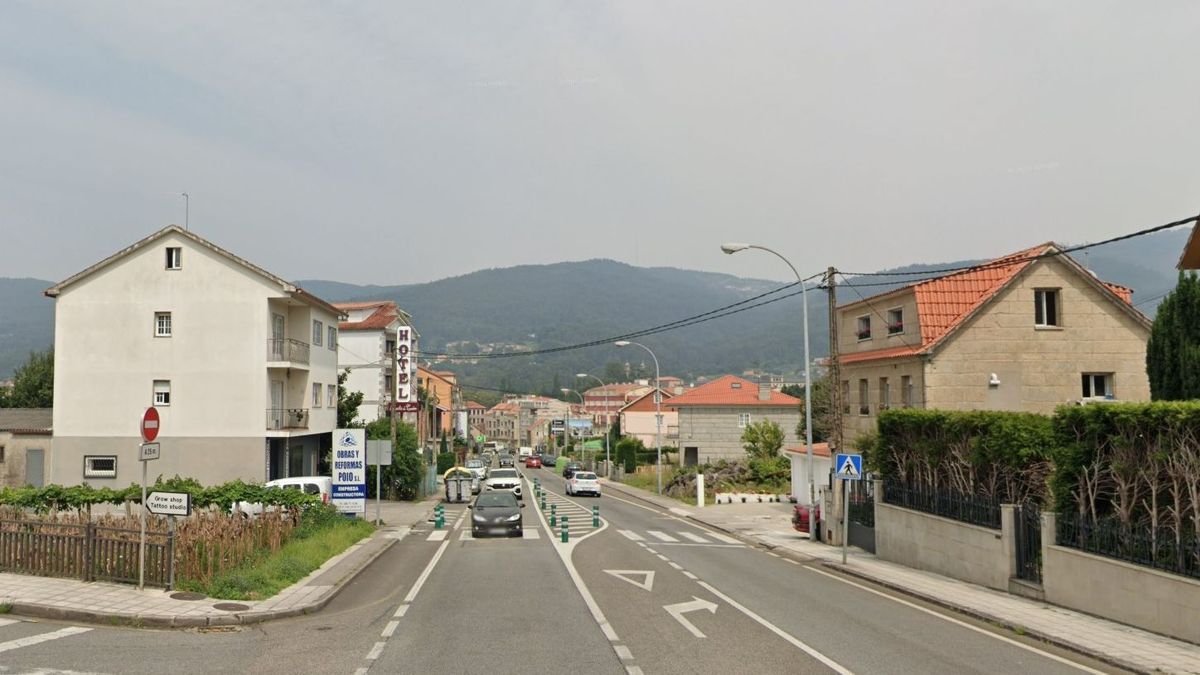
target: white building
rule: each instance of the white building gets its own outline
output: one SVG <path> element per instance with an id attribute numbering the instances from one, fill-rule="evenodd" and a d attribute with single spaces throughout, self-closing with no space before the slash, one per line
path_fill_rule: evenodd
<path id="1" fill-rule="evenodd" d="M 177 226 L 169 226 L 50 288 L 44 294 L 55 299 L 54 452 L 51 459 L 50 482 L 122 487 L 139 480 L 140 419 L 146 407 L 154 405 L 160 413 L 161 459 L 151 462 L 150 476 L 189 476 L 209 485 L 237 478 L 254 481 L 317 473 L 321 459 L 331 449 L 337 402 L 337 309 L 288 282 Z"/>
<path id="2" fill-rule="evenodd" d="M 369 423 L 386 414 L 388 402 L 395 396 L 397 330 L 411 330 L 412 350 L 417 349 L 417 335 L 412 329 L 411 316 L 389 301 L 371 301 L 373 302 L 341 303 L 333 305 L 345 314 L 346 318 L 339 324 L 338 369 L 350 371 L 344 386 L 347 392 L 362 392 L 364 396 L 358 411 L 358 421 Z"/>

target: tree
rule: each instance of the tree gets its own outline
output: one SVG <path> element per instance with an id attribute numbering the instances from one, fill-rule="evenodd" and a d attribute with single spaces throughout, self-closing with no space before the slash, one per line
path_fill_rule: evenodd
<path id="1" fill-rule="evenodd" d="M 392 451 L 392 464 L 384 466 L 380 479 L 384 495 L 390 499 L 413 500 L 419 498 L 419 490 L 423 472 L 422 461 L 419 453 L 415 426 L 407 422 L 397 420 L 396 441 Z M 367 438 L 374 440 L 391 440 L 391 422 L 386 416 L 369 423 L 366 427 Z M 374 495 L 374 467 L 368 466 L 368 494 Z"/>
<path id="2" fill-rule="evenodd" d="M 1152 400 L 1186 400 L 1200 398 L 1200 279 L 1193 273 L 1181 272 L 1175 289 L 1169 293 L 1158 307 L 1146 350 L 1146 366 Z"/>
<path id="3" fill-rule="evenodd" d="M 778 424 L 771 420 L 762 420 L 747 426 L 741 438 L 745 449 L 751 458 L 759 459 L 777 457 L 783 444 L 784 432 Z"/>
<path id="4" fill-rule="evenodd" d="M 624 363 L 613 361 L 608 361 L 604 367 L 604 381 L 607 383 L 614 383 L 625 382 L 629 376 Z"/>
<path id="5" fill-rule="evenodd" d="M 337 420 L 338 428 L 350 428 L 363 426 L 362 422 L 356 420 L 358 413 L 358 408 L 362 403 L 364 396 L 362 392 L 356 392 L 348 393 L 344 385 L 350 373 L 348 368 L 338 375 L 338 405 Z"/>
<path id="6" fill-rule="evenodd" d="M 812 402 L 813 436 L 813 443 L 826 442 L 832 434 L 834 419 L 832 404 L 832 385 L 829 377 L 825 376 L 814 381 Z M 797 384 L 783 386 L 780 392 L 798 398 L 803 399 L 805 395 L 804 388 Z M 804 406 L 802 402 L 800 407 L 801 419 L 796 429 L 797 438 L 806 439 L 805 427 Z"/>
<path id="7" fill-rule="evenodd" d="M 53 407 L 54 355 L 52 347 L 44 352 L 31 352 L 27 361 L 15 371 L 12 386 L 4 395 L 0 395 L 0 407 L 25 408 L 48 408 Z"/>

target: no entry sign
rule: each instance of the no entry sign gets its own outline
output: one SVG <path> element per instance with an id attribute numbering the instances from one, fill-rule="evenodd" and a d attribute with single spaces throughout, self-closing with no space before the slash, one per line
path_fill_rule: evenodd
<path id="1" fill-rule="evenodd" d="M 141 435 L 144 442 L 149 443 L 154 441 L 157 437 L 159 431 L 160 421 L 159 413 L 155 407 L 148 407 L 144 413 L 141 422 Z"/>

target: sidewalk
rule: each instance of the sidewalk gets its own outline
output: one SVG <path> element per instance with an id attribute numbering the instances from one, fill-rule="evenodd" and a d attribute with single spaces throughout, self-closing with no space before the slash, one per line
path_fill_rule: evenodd
<path id="1" fill-rule="evenodd" d="M 62 620 L 144 627 L 200 627 L 248 624 L 316 612 L 328 604 L 349 581 L 406 534 L 412 525 L 425 521 L 440 498 L 436 497 L 422 502 L 382 502 L 381 515 L 384 525 L 371 536 L 353 545 L 301 580 L 269 599 L 258 601 L 224 601 L 191 593 L 172 592 L 154 587 L 139 591 L 135 585 L 0 573 L 0 604 L 16 615 Z M 375 505 L 373 501 L 367 505 L 367 519 L 375 518 Z"/>
<path id="2" fill-rule="evenodd" d="M 1200 673 L 1200 646 L 1052 605 L 1023 598 L 881 560 L 874 555 L 857 548 L 849 548 L 846 565 L 841 564 L 841 548 L 810 541 L 807 535 L 794 531 L 791 522 L 792 505 L 778 503 L 710 505 L 700 508 L 611 481 L 605 481 L 605 488 L 667 508 L 671 512 L 725 532 L 749 543 L 762 546 L 780 554 L 817 561 L 828 567 L 902 592 L 1123 668 L 1142 673 Z"/>

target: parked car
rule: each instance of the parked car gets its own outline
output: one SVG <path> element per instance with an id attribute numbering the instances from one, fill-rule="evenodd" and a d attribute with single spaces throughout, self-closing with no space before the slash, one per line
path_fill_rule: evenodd
<path id="1" fill-rule="evenodd" d="M 580 471 L 584 469 L 583 465 L 579 462 L 572 461 L 567 463 L 564 467 L 562 474 L 564 478 L 570 479 L 575 471 Z"/>
<path id="2" fill-rule="evenodd" d="M 488 466 L 482 459 L 471 459 L 466 462 L 466 468 L 471 472 L 473 477 L 472 488 L 472 494 L 478 494 L 481 486 L 482 480 L 486 477 Z"/>
<path id="3" fill-rule="evenodd" d="M 472 511 L 472 536 L 477 537 L 497 533 L 512 536 L 523 536 L 522 508 L 526 505 L 518 502 L 515 496 L 508 491 L 483 492 L 470 507 Z"/>
<path id="4" fill-rule="evenodd" d="M 278 479 L 265 483 L 263 487 L 282 489 L 299 490 L 312 495 L 318 495 L 323 503 L 331 502 L 332 484 L 332 478 L 328 476 L 301 476 Z M 256 516 L 263 512 L 264 505 L 260 503 L 253 503 L 242 501 L 234 505 L 232 510 L 238 511 L 249 516 Z"/>
<path id="5" fill-rule="evenodd" d="M 506 467 L 510 468 L 514 466 L 515 462 L 513 456 L 510 454 L 501 454 L 498 461 L 499 467 L 505 468 Z"/>
<path id="6" fill-rule="evenodd" d="M 523 500 L 520 476 L 516 469 L 510 468 L 498 468 L 490 471 L 487 478 L 483 482 L 482 488 L 484 493 L 492 491 L 508 491 L 513 493 L 518 500 Z"/>
<path id="7" fill-rule="evenodd" d="M 524 464 L 526 468 L 539 468 L 543 465 L 540 457 L 536 455 L 532 455 L 525 458 L 525 464 Z"/>
<path id="8" fill-rule="evenodd" d="M 555 469 L 557 457 L 553 453 L 544 452 L 540 454 L 541 462 L 543 467 L 553 470 Z"/>
<path id="9" fill-rule="evenodd" d="M 597 497 L 601 497 L 601 488 L 597 477 L 594 472 L 578 470 L 566 481 L 566 491 L 567 495 L 591 494 Z"/>

